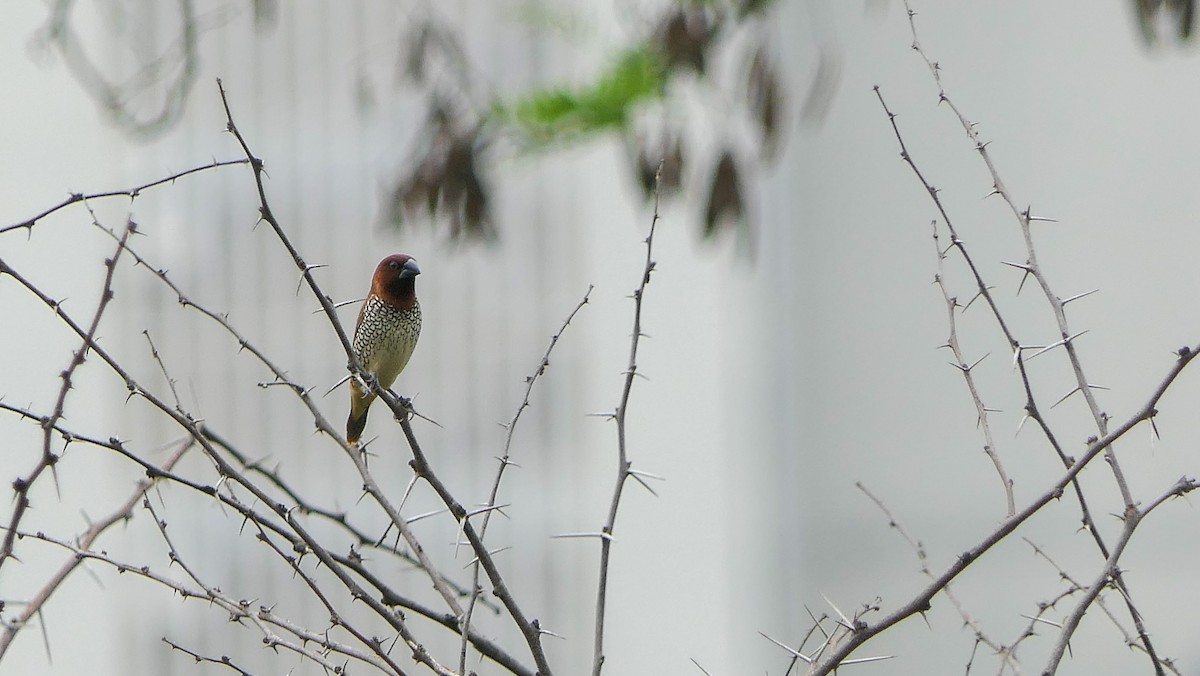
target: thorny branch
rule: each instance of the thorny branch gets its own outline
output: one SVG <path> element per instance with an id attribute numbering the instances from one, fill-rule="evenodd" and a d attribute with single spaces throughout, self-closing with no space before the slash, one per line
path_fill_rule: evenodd
<path id="1" fill-rule="evenodd" d="M 230 322 L 228 317 L 193 301 L 167 274 L 165 270 L 156 267 L 137 252 L 132 246 L 126 245 L 126 250 L 139 266 L 147 270 L 172 291 L 181 306 L 192 309 L 217 324 L 237 342 L 239 349 L 247 352 L 270 370 L 277 383 L 284 385 L 301 399 L 314 417 L 318 429 L 326 430 L 332 427 L 308 395 L 308 389 L 290 380 L 284 371 L 253 343 L 243 336 Z M 336 513 L 314 505 L 303 497 L 275 472 L 264 467 L 260 463 L 251 461 L 231 443 L 209 426 L 204 426 L 202 430 L 205 437 L 223 449 L 248 472 L 263 476 L 293 501 L 301 513 L 315 514 L 337 523 L 354 537 L 359 544 L 387 551 L 418 567 L 424 565 L 421 558 L 387 545 L 352 525 L 343 513 Z M 467 596 L 468 592 L 449 581 L 445 581 L 456 595 Z M 115 238 L 115 233 L 97 223 L 101 230 Z"/>
<path id="2" fill-rule="evenodd" d="M 933 225 L 933 235 L 937 256 L 937 271 L 935 281 L 941 292 L 947 311 L 947 320 L 949 327 L 949 334 L 945 347 L 951 350 L 955 360 L 953 364 L 962 374 L 976 409 L 978 426 L 982 429 L 985 441 L 984 451 L 992 462 L 1003 485 L 1007 507 L 1006 516 L 1011 516 L 1015 511 L 1015 500 L 1013 492 L 1013 483 L 1001 462 L 993 436 L 990 419 L 990 411 L 985 405 L 979 392 L 973 373 L 974 368 L 986 355 L 973 363 L 968 363 L 960 346 L 957 328 L 957 317 L 961 306 L 956 298 L 951 295 L 947 288 L 945 280 L 944 260 L 946 255 L 939 242 L 936 221 Z"/>
<path id="3" fill-rule="evenodd" d="M 929 585 L 910 600 L 875 624 L 856 627 L 850 638 L 829 655 L 821 666 L 811 672 L 817 676 L 831 673 L 855 650 L 875 636 L 901 621 L 929 609 L 932 598 L 967 568 L 1049 503 L 1061 497 L 1065 488 L 1090 462 L 1136 426 L 1149 420 L 1156 412 L 1159 401 L 1184 369 L 1195 357 L 1200 349 L 1198 344 L 1195 348 L 1184 348 L 1179 351 L 1175 362 L 1143 406 L 1125 421 L 1103 437 L 1090 442 L 1086 451 L 1063 476 L 1015 515 L 1003 521 L 999 527 L 974 546 L 959 555 L 953 563 Z"/>
<path id="4" fill-rule="evenodd" d="M 542 629 L 537 619 L 529 619 L 521 609 L 515 597 L 508 588 L 489 550 L 468 518 L 468 512 L 433 471 L 412 429 L 410 418 L 406 415 L 398 418 L 413 455 L 413 460 L 410 464 L 417 476 L 425 480 L 447 507 L 452 517 L 461 524 L 461 529 L 493 587 L 494 594 L 499 599 L 526 640 L 541 676 L 551 676 L 551 670 L 541 642 Z M 401 408 L 403 404 L 387 391 L 382 391 L 380 398 L 390 397 L 393 401 L 388 404 Z"/>
<path id="5" fill-rule="evenodd" d="M 102 440 L 66 429 L 59 424 L 54 430 L 66 439 L 111 450 L 142 467 L 148 477 L 165 479 L 220 501 L 225 506 L 233 509 L 243 520 L 286 540 L 291 552 L 311 552 L 307 542 L 290 529 L 241 501 L 231 493 L 219 491 L 217 486 L 198 483 L 175 473 L 165 466 L 153 465 L 128 449 L 126 444 L 117 439 Z M 457 631 L 458 626 L 454 617 L 436 611 L 393 590 L 387 583 L 368 569 L 363 558 L 352 549 L 349 554 L 336 554 L 329 552 L 330 560 L 358 576 L 375 589 L 384 605 L 406 608 L 441 625 L 447 629 Z M 470 635 L 472 645 L 480 652 L 515 674 L 533 674 L 504 651 L 500 646 L 472 631 Z M 40 417 L 26 410 L 0 402 L 0 410 L 6 410 L 36 422 Z M 206 429 L 205 436 L 217 439 L 222 448 L 228 451 L 227 442 Z M 301 630 L 290 625 L 289 631 L 300 637 Z"/>
<path id="6" fill-rule="evenodd" d="M 600 533 L 600 557 L 594 633 L 593 676 L 600 676 L 605 659 L 604 650 L 604 634 L 608 586 L 608 573 L 611 554 L 612 539 L 624 486 L 628 478 L 633 475 L 627 446 L 626 429 L 627 412 L 634 379 L 638 374 L 638 351 L 642 336 L 642 314 L 644 293 L 656 264 L 653 258 L 653 240 L 659 217 L 659 202 L 662 167 L 660 163 L 655 182 L 653 210 L 649 231 L 645 239 L 646 251 L 645 262 L 639 283 L 633 294 L 634 306 L 633 320 L 628 363 L 624 376 L 624 382 L 620 399 L 613 415 L 616 424 L 618 453 L 617 473 L 607 519 Z"/>
<path id="7" fill-rule="evenodd" d="M 590 284 L 584 295 L 562 323 L 558 330 L 552 337 L 534 373 L 526 377 L 526 386 L 523 398 L 512 418 L 506 426 L 505 442 L 497 470 L 487 502 L 480 530 L 480 539 L 485 540 L 490 520 L 496 506 L 500 486 L 506 469 L 511 463 L 511 448 L 517 425 L 523 413 L 530 405 L 530 399 L 534 386 L 549 366 L 551 356 L 559 340 L 577 314 L 588 302 L 594 286 Z M 475 607 L 481 596 L 480 584 L 481 563 L 477 558 L 472 567 L 472 592 L 462 624 L 462 632 L 463 638 L 460 650 L 459 673 L 466 674 L 467 646 L 467 639 Z"/>
<path id="8" fill-rule="evenodd" d="M 958 557 L 955 563 L 913 599 L 875 624 L 856 626 L 849 640 L 840 644 L 812 673 L 825 674 L 837 668 L 856 649 L 872 637 L 898 622 L 928 608 L 930 600 L 972 563 L 1052 500 L 1060 496 L 1067 485 L 1073 486 L 1082 509 L 1085 523 L 1107 559 L 1103 575 L 1121 590 L 1142 638 L 1142 643 L 1157 673 L 1163 673 L 1162 663 L 1155 654 L 1120 577 L 1116 561 L 1143 513 L 1132 506 L 1126 508 L 1126 524 L 1117 550 L 1110 551 L 1101 540 L 1075 477 L 1093 459 L 1101 453 L 1114 461 L 1113 443 L 1135 426 L 1154 417 L 1159 400 L 1200 348 L 1185 347 L 1178 351 L 1176 362 L 1144 405 L 1121 425 L 1110 431 L 1107 416 L 1099 411 L 1079 363 L 1063 311 L 1066 303 L 1052 293 L 1037 265 L 1029 224 L 1035 219 L 1028 210 L 1018 210 L 1005 190 L 983 143 L 974 128 L 949 100 L 941 84 L 938 66 L 926 57 L 917 40 L 913 12 L 909 8 L 909 17 L 913 30 L 913 47 L 925 59 L 939 87 L 939 100 L 950 105 L 992 173 L 996 195 L 1000 193 L 1018 215 L 1029 258 L 1020 268 L 1037 280 L 1050 301 L 1062 335 L 1060 345 L 1066 348 L 1078 383 L 1077 390 L 1083 391 L 1101 433 L 1089 440 L 1087 452 L 1077 461 L 1068 457 L 1038 410 L 1025 368 L 1024 347 L 1013 335 L 978 269 L 957 233 L 935 189 L 918 169 L 905 144 L 895 120 L 896 115 L 888 109 L 878 88 L 875 92 L 890 122 L 901 149 L 901 156 L 926 190 L 950 232 L 952 249 L 957 249 L 974 277 L 979 296 L 985 300 L 1004 335 L 1014 350 L 1014 364 L 1019 371 L 1027 396 L 1026 413 L 1042 427 L 1042 431 L 1068 471 L 1046 492 L 1004 522 L 980 543 Z M 1195 486 L 1190 482 L 1182 480 L 1178 485 L 1155 502 L 1155 507 L 1170 497 L 1184 494 Z M 1114 472 L 1127 506 L 1132 501 L 1118 467 Z M 1060 636 L 1060 644 L 1065 646 L 1077 625 L 1067 622 Z M 1096 596 L 1089 594 L 1079 601 L 1075 613 L 1080 617 Z M 1058 662 L 1053 660 L 1046 673 L 1052 673 Z M 939 262 L 944 253 L 939 246 Z"/>
<path id="9" fill-rule="evenodd" d="M 1004 664 L 1014 668 L 1014 672 L 1019 673 L 1020 669 L 1013 652 L 1013 646 L 1005 646 L 989 637 L 976 618 L 969 613 L 954 593 L 951 584 L 947 583 L 943 591 L 958 612 L 964 623 L 974 631 L 977 642 L 985 643 L 994 653 L 1000 656 Z M 920 563 L 920 572 L 931 580 L 937 578 L 929 565 L 928 556 L 922 543 L 914 538 L 893 514 L 884 502 L 859 481 L 854 485 L 871 500 L 883 513 L 887 518 L 889 527 L 894 529 L 908 545 Z"/>
<path id="10" fill-rule="evenodd" d="M 74 556 L 67 560 L 27 604 L 21 613 L 0 625 L 0 662 L 16 635 L 34 615 L 38 613 L 71 573 L 85 560 L 80 557 Z M 91 524 L 89 528 L 78 540 L 77 546 L 84 550 L 89 549 L 102 534 L 116 524 L 125 522 L 132 518 L 132 510 L 154 483 L 157 477 L 152 476 L 138 482 L 132 496 L 109 515 Z M 170 455 L 162 467 L 168 472 L 194 444 L 191 440 L 186 440 Z"/>
<path id="11" fill-rule="evenodd" d="M 84 339 L 85 348 L 97 355 L 125 382 L 131 396 L 140 396 L 184 428 L 202 448 L 222 477 L 222 482 L 216 487 L 200 484 L 164 473 L 141 460 L 116 439 L 99 444 L 114 450 L 146 467 L 151 476 L 165 476 L 231 505 L 253 523 L 266 522 L 234 497 L 220 490 L 227 479 L 245 488 L 261 502 L 280 515 L 286 514 L 290 508 L 277 502 L 250 482 L 235 468 L 223 459 L 202 428 L 200 422 L 175 405 L 169 405 L 139 385 L 129 373 L 60 307 L 58 303 L 40 291 L 27 279 L 1 260 L 0 269 L 15 280 L 55 312 L 76 335 Z M 411 606 L 445 626 L 457 630 L 457 622 L 410 603 L 382 586 L 361 567 L 361 560 L 352 552 L 350 557 L 336 557 L 324 551 L 320 544 L 290 520 L 287 529 L 277 525 L 271 528 L 290 540 L 293 547 L 303 546 L 306 550 L 329 555 L 325 561 L 334 561 L 357 572 L 384 591 L 383 601 L 394 604 Z M 363 601 L 398 630 L 403 627 L 403 618 L 367 595 L 349 577 L 341 576 L 340 580 L 351 589 L 352 596 Z M 487 641 L 471 633 L 471 641 L 481 653 L 487 655 L 515 673 L 524 674 L 530 673 Z M 76 438 L 56 423 L 47 426 L 69 439 Z M 28 412 L 5 404 L 4 409 L 30 416 Z M 293 385 L 293 390 L 304 400 L 308 393 Z M 287 382 L 280 370 L 272 369 L 283 382 Z M 239 337 L 239 344 L 244 348 L 253 347 Z M 186 298 L 180 293 L 181 303 L 187 305 Z M 326 424 L 331 436 L 337 434 Z M 216 314 L 205 312 L 215 319 Z"/>
<path id="12" fill-rule="evenodd" d="M 1108 557 L 1105 561 L 1096 579 L 1087 587 L 1064 623 L 1049 660 L 1041 673 L 1046 674 L 1055 674 L 1068 644 L 1084 614 L 1106 586 L 1110 583 L 1116 586 L 1116 579 L 1119 573 L 1118 561 L 1140 522 L 1152 511 L 1171 498 L 1184 496 L 1200 487 L 1194 480 L 1185 477 L 1180 479 L 1168 490 L 1144 508 L 1140 509 L 1135 505 L 1128 508 L 1123 516 L 1124 526 Z M 1155 657 L 1155 670 L 1161 672 L 1163 668 Z"/>
<path id="13" fill-rule="evenodd" d="M 518 676 L 535 674 L 473 629 L 458 600 L 470 595 L 470 611 L 481 602 L 480 575 L 486 575 L 496 597 L 525 637 L 540 675 L 552 676 L 540 639 L 545 631 L 521 610 L 483 541 L 509 459 L 516 426 L 561 334 L 587 301 L 591 287 L 555 334 L 535 373 L 528 378 L 524 398 L 508 427 L 500 466 L 486 510 L 467 512 L 439 480 L 417 442 L 410 424 L 411 403 L 381 389 L 357 361 L 328 296 L 322 293 L 308 266 L 272 213 L 264 187 L 263 166 L 236 125 L 224 89 L 219 87 L 228 128 L 246 156 L 243 160 L 215 162 L 128 189 L 86 194 L 78 193 L 24 221 L 0 229 L 0 234 L 20 229 L 30 230 L 51 214 L 81 202 L 91 214 L 93 225 L 113 238 L 117 252 L 106 261 L 107 273 L 99 306 L 89 325 L 82 325 L 31 280 L 0 258 L 0 271 L 49 308 L 82 343 L 66 372 L 59 399 L 50 415 L 0 401 L 0 409 L 41 426 L 45 447 L 37 472 L 15 483 L 19 496 L 60 457 L 51 452 L 51 441 L 78 442 L 114 453 L 143 469 L 147 477 L 128 509 L 96 526 L 81 539 L 72 540 L 19 529 L 25 503 L 20 499 L 6 530 L 0 565 L 12 554 L 12 541 L 26 537 L 70 550 L 72 561 L 6 629 L 5 646 L 75 565 L 89 561 L 104 563 L 119 572 L 130 572 L 170 589 L 185 599 L 201 599 L 228 612 L 231 620 L 257 626 L 267 647 L 293 652 L 331 672 L 344 669 L 329 658 L 336 654 L 395 675 L 405 673 L 390 653 L 399 640 L 411 649 L 413 660 L 444 676 L 456 674 L 426 651 L 409 628 L 399 607 L 410 610 L 464 637 L 459 671 L 465 671 L 466 644 Z M 318 430 L 338 442 L 359 471 L 365 491 L 405 535 L 407 522 L 371 477 L 360 449 L 349 447 L 315 404 L 307 388 L 289 379 L 286 372 L 235 328 L 226 316 L 195 303 L 166 273 L 135 252 L 128 240 L 138 229 L 131 219 L 121 234 L 102 225 L 87 201 L 113 197 L 136 200 L 142 192 L 203 171 L 240 164 L 250 164 L 257 189 L 261 219 L 270 225 L 321 306 L 345 350 L 351 375 L 369 384 L 398 418 L 412 449 L 414 472 L 431 486 L 458 521 L 477 558 L 475 578 L 470 591 L 448 582 L 426 557 L 418 540 L 406 533 L 411 553 L 376 542 L 341 513 L 319 507 L 286 482 L 281 474 L 247 458 L 226 436 L 189 412 L 180 401 L 165 355 L 149 333 L 144 333 L 150 355 L 171 391 L 165 398 L 149 390 L 96 337 L 97 327 L 112 296 L 113 277 L 119 258 L 128 255 L 168 287 L 183 308 L 193 310 L 220 326 L 238 345 L 274 374 L 272 383 L 291 390 L 311 414 Z M 256 535 L 325 608 L 331 618 L 325 631 L 312 631 L 275 614 L 269 606 L 250 607 L 253 602 L 227 597 L 182 556 L 169 534 L 166 521 L 144 497 L 144 488 L 156 481 L 173 482 L 231 509 Z M 199 448 L 219 479 L 213 484 L 174 471 L 176 457 L 158 465 L 117 437 L 103 439 L 72 431 L 61 423 L 71 375 L 87 356 L 97 357 L 124 384 L 130 398 L 138 397 L 187 432 L 186 448 Z M 350 535 L 358 547 L 369 546 L 408 561 L 429 575 L 450 612 L 438 611 L 399 594 L 367 564 L 353 544 L 347 554 L 334 554 L 298 518 L 314 514 Z M 138 497 L 153 519 L 172 563 L 187 577 L 182 580 L 90 548 L 102 530 L 128 516 Z M 642 479 L 629 469 L 624 438 L 624 418 L 636 365 L 642 294 L 653 266 L 650 254 L 654 222 L 647 243 L 647 265 L 635 299 L 635 331 L 621 404 L 616 413 L 624 478 Z M 377 639 L 345 619 L 337 608 L 346 599 L 366 606 L 396 632 L 393 639 Z M 196 660 L 248 673 L 229 657 L 210 657 L 165 637 L 168 646 Z M 302 561 L 311 553 L 346 592 L 341 598 Z M 333 627 L 353 637 L 350 643 L 335 642 L 328 633 Z M 482 513 L 484 522 L 476 529 L 470 517 Z M 612 531 L 616 501 L 606 529 Z"/>
<path id="14" fill-rule="evenodd" d="M 313 267 L 307 264 L 275 217 L 267 199 L 263 178 L 264 162 L 254 155 L 235 123 L 224 87 L 218 78 L 217 82 L 227 121 L 227 129 L 235 138 L 245 154 L 252 169 L 260 204 L 260 218 L 268 223 L 300 271 L 305 282 L 321 305 L 345 352 L 352 375 L 371 385 L 372 389 L 379 391 L 378 383 L 365 371 L 355 355 L 350 341 L 337 316 L 332 300 L 322 292 L 312 274 Z M 305 390 L 294 390 L 313 414 L 319 429 L 337 442 L 355 465 L 364 483 L 364 488 L 386 513 L 420 561 L 423 569 L 447 605 L 456 616 L 461 616 L 463 611 L 457 597 L 432 562 L 404 519 L 368 471 L 365 460 L 359 450 L 351 447 L 336 429 L 326 420 Z M 398 417 L 404 413 L 399 406 L 388 403 Z M 278 378 L 282 375 L 281 371 L 271 368 Z"/>
<path id="15" fill-rule="evenodd" d="M 106 273 L 97 305 L 88 329 L 79 333 L 83 344 L 73 353 L 69 364 L 60 376 L 62 382 L 51 414 L 42 421 L 43 437 L 42 454 L 34 469 L 14 482 L 14 507 L 0 544 L 0 570 L 13 555 L 13 543 L 22 519 L 30 505 L 29 489 L 48 468 L 52 472 L 60 457 L 52 451 L 52 434 L 55 424 L 63 417 L 67 396 L 73 386 L 73 377 L 76 371 L 84 362 L 94 339 L 101 320 L 113 297 L 113 275 L 118 261 L 125 249 L 129 236 L 136 231 L 136 225 L 130 220 L 119 239 L 114 254 L 105 260 Z M 16 277 L 16 272 L 0 258 L 0 275 L 8 274 Z M 49 306 L 61 316 L 65 316 L 60 303 L 54 302 Z"/>
<path id="16" fill-rule="evenodd" d="M 1029 544 L 1036 554 L 1047 561 L 1056 571 L 1062 580 L 1068 583 L 1068 588 L 1054 601 L 1047 603 L 1039 603 L 1039 617 L 1033 619 L 1040 619 L 1040 615 L 1043 610 L 1054 607 L 1058 601 L 1087 588 L 1075 579 L 1057 563 L 1052 559 L 1046 551 L 1027 538 L 1022 538 Z M 1095 603 L 1122 635 L 1124 643 L 1128 648 L 1145 652 L 1145 648 L 1121 623 L 1112 610 L 1108 608 L 1103 596 L 1096 596 Z M 1174 665 L 1172 660 L 1164 658 L 1162 662 L 1164 668 L 1177 676 L 1181 673 Z M 1032 634 L 1032 624 L 1022 637 Z M 1053 624 L 1061 629 L 1061 623 Z"/>
<path id="17" fill-rule="evenodd" d="M 140 386 L 124 367 L 91 337 L 66 313 L 58 306 L 58 316 L 75 333 L 86 340 L 90 349 L 113 371 L 124 380 L 131 395 L 141 397 L 181 427 L 196 441 L 213 464 L 223 480 L 230 480 L 246 489 L 259 501 L 267 505 L 279 516 L 288 517 L 290 509 L 285 505 L 272 499 L 262 488 L 250 481 L 224 458 L 204 435 L 198 422 L 185 412 L 179 412 L 156 395 Z M 346 576 L 342 575 L 337 578 L 347 586 L 355 598 L 365 602 L 377 615 L 395 627 L 404 622 L 380 602 L 364 594 L 360 587 Z M 49 307 L 57 307 L 56 303 L 10 266 L 4 271 Z M 291 529 L 312 552 L 326 552 L 321 544 L 289 518 L 288 523 Z M 220 491 L 215 487 L 203 487 L 204 492 L 217 497 Z M 238 501 L 232 499 L 225 504 L 239 505 Z M 196 485 L 191 482 L 184 482 L 188 485 Z"/>
<path id="18" fill-rule="evenodd" d="M 542 676 L 551 676 L 551 671 L 541 644 L 541 632 L 536 621 L 528 620 L 507 588 L 488 550 L 465 517 L 466 512 L 435 475 L 420 449 L 410 424 L 411 405 L 381 387 L 376 379 L 365 371 L 355 355 L 350 342 L 338 319 L 331 299 L 321 291 L 311 272 L 313 268 L 306 263 L 274 216 L 267 199 L 263 179 L 263 162 L 253 154 L 235 123 L 223 85 L 217 80 L 227 120 L 227 129 L 237 140 L 250 162 L 260 201 L 260 215 L 270 226 L 289 253 L 313 294 L 318 300 L 345 350 L 351 375 L 369 386 L 390 409 L 401 423 L 414 457 L 414 471 L 434 488 L 454 517 L 463 523 L 463 529 L 494 587 L 499 598 L 527 641 L 532 655 Z M 310 404 L 322 430 L 337 441 L 355 465 L 363 480 L 365 489 L 386 513 L 419 557 L 426 556 L 406 522 L 384 494 L 371 475 L 360 452 L 351 446 L 321 418 L 314 405 Z M 422 566 L 456 617 L 461 618 L 464 613 L 456 597 L 432 562 L 422 559 Z M 306 392 L 297 392 L 307 403 L 311 402 Z"/>
<path id="19" fill-rule="evenodd" d="M 210 164 L 198 166 L 128 189 L 99 192 L 85 194 L 81 193 L 73 193 L 57 205 L 44 210 L 38 214 L 21 222 L 0 228 L 0 234 L 19 229 L 31 230 L 39 221 L 56 212 L 78 203 L 116 197 L 125 197 L 133 201 L 147 190 L 161 186 L 174 184 L 178 179 L 198 173 L 229 166 L 249 164 L 247 159 L 214 161 Z"/>
<path id="20" fill-rule="evenodd" d="M 926 64 L 938 89 L 938 100 L 950 108 L 987 167 L 993 183 L 993 194 L 1001 196 L 1016 218 L 1024 241 L 1027 257 L 1026 262 L 1018 267 L 1037 282 L 1050 305 L 1059 329 L 1060 341 L 1041 349 L 1035 355 L 1057 346 L 1064 348 L 1076 380 L 1076 387 L 1058 402 L 1077 392 L 1082 393 L 1101 437 L 1108 433 L 1109 416 L 1101 411 L 1092 391 L 1096 386 L 1086 379 L 1074 342 L 1080 334 L 1073 334 L 1068 326 L 1065 310 L 1067 303 L 1090 294 L 1081 294 L 1065 299 L 1054 294 L 1038 262 L 1030 223 L 1047 219 L 1033 216 L 1031 208 L 1020 209 L 1006 188 L 984 142 L 975 127 L 949 98 L 942 83 L 940 66 L 927 56 L 918 37 L 914 12 L 908 0 L 904 0 L 912 41 L 912 47 Z M 888 116 L 902 150 L 902 156 L 930 195 L 950 230 L 953 245 L 957 247 L 975 276 L 980 292 L 985 298 L 1013 350 L 1027 396 L 1026 414 L 1036 421 L 1065 467 L 1070 467 L 1071 461 L 1059 445 L 1047 422 L 1037 407 L 1025 369 L 1024 347 L 1009 331 L 960 238 L 954 230 L 935 190 L 919 171 L 905 147 L 892 113 L 888 110 L 877 88 L 876 93 Z M 1130 591 L 1121 573 L 1117 569 L 1113 582 L 1120 590 L 1146 652 L 1158 676 L 1164 676 L 1162 662 L 1157 655 L 1140 613 L 1134 605 Z M 1110 555 L 1109 547 L 1093 520 L 1079 483 L 1073 483 L 1073 488 L 1080 506 L 1084 525 L 1092 537 L 1101 555 L 1108 559 Z M 1110 448 L 1105 450 L 1105 458 L 1127 510 L 1135 505 L 1114 450 Z"/>

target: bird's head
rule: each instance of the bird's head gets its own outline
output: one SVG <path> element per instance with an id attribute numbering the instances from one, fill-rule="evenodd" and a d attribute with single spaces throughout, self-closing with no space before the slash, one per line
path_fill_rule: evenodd
<path id="1" fill-rule="evenodd" d="M 414 258 L 405 254 L 395 254 L 385 258 L 378 264 L 372 280 L 371 293 L 379 297 L 394 307 L 405 309 L 413 308 L 416 304 L 415 277 L 421 273 Z"/>

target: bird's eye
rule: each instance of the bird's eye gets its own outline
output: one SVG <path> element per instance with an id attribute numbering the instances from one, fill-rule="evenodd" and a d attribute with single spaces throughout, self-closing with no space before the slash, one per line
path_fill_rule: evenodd
<path id="1" fill-rule="evenodd" d="M 396 261 L 392 261 L 388 264 L 390 268 L 395 269 L 399 267 L 399 265 Z"/>

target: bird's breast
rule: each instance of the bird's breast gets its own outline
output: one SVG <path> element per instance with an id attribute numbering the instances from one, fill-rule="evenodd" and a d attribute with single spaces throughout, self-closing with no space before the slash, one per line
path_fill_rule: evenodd
<path id="1" fill-rule="evenodd" d="M 374 373 L 384 388 L 389 387 L 406 365 L 416 345 L 421 330 L 421 315 L 419 303 L 408 309 L 400 309 L 392 306 L 375 296 L 371 296 L 367 300 L 354 335 L 353 347 L 359 359 L 367 371 Z"/>

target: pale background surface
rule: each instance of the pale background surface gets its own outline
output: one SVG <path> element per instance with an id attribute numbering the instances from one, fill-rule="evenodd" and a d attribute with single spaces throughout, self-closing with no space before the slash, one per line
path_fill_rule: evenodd
<path id="1" fill-rule="evenodd" d="M 890 609 L 925 583 L 911 554 L 853 482 L 869 485 L 924 544 L 937 571 L 995 526 L 1005 507 L 959 374 L 946 365 L 944 310 L 933 279 L 932 206 L 905 166 L 871 86 L 880 85 L 919 164 L 937 187 L 1027 342 L 1051 342 L 1055 333 L 1043 301 L 1000 261 L 1024 259 L 1016 224 L 989 191 L 991 181 L 912 50 L 904 10 L 895 2 L 783 2 L 773 35 L 793 91 L 804 91 L 816 67 L 815 35 L 838 51 L 842 79 L 823 125 L 790 125 L 783 160 L 754 187 L 760 242 L 754 263 L 698 241 L 692 225 L 699 207 L 665 209 L 657 246 L 658 271 L 646 297 L 647 331 L 631 416 L 634 467 L 667 476 L 657 499 L 631 484 L 617 525 L 606 674 L 698 673 L 690 657 L 714 674 L 782 673 L 786 657 L 756 633 L 795 641 L 828 597 L 848 611 L 877 597 Z M 377 259 L 400 249 L 418 258 L 425 328 L 414 360 L 397 385 L 446 428 L 417 427 L 427 450 L 462 496 L 485 497 L 507 422 L 549 337 L 591 283 L 593 298 L 564 338 L 524 423 L 502 500 L 514 503 L 493 535 L 525 606 L 565 640 L 548 643 L 561 673 L 582 673 L 590 657 L 595 542 L 550 540 L 550 534 L 598 529 L 606 509 L 615 460 L 612 426 L 584 414 L 611 409 L 617 399 L 648 212 L 641 207 L 617 142 L 506 162 L 495 190 L 499 245 L 457 248 L 426 227 L 398 234 L 379 227 L 379 198 L 398 158 L 407 152 L 414 108 L 392 83 L 396 27 L 406 12 L 389 2 L 304 3 L 286 7 L 275 30 L 256 34 L 247 15 L 203 37 L 203 72 L 180 127 L 150 145 L 115 134 L 63 67 L 27 48 L 46 11 L 40 4 L 10 3 L 0 24 L 0 226 L 21 221 L 73 192 L 125 187 L 239 152 L 225 134 L 213 77 L 223 77 L 241 127 L 269 171 L 272 206 L 335 299 L 360 298 Z M 1023 2 L 1000 5 L 921 4 L 918 29 L 955 102 L 982 130 L 1011 193 L 1060 223 L 1037 227 L 1042 262 L 1060 296 L 1100 287 L 1101 293 L 1070 307 L 1083 358 L 1105 409 L 1118 421 L 1135 408 L 1170 365 L 1171 351 L 1200 337 L 1192 290 L 1197 287 L 1198 56 L 1192 48 L 1144 49 L 1125 4 Z M 224 312 L 299 380 L 324 390 L 345 372 L 339 349 L 267 228 L 252 229 L 257 209 L 249 176 L 237 170 L 197 177 L 136 201 L 141 246 L 200 302 Z M 141 331 L 147 327 L 182 387 L 184 402 L 247 447 L 262 447 L 301 483 L 345 485 L 343 507 L 357 500 L 356 478 L 282 393 L 257 390 L 264 373 L 214 328 L 180 309 L 151 276 L 126 268 L 100 339 L 144 363 L 143 380 L 158 385 Z M 96 567 L 105 587 L 78 573 L 44 614 L 54 654 L 48 664 L 37 627 L 24 631 L 0 669 L 3 674 L 188 674 L 205 672 L 158 641 L 163 634 L 255 660 L 252 632 L 226 627 L 220 613 L 167 598 L 161 590 Z M 590 73 L 642 14 L 625 3 L 577 3 L 595 38 L 571 44 L 528 30 L 505 4 L 456 3 L 440 11 L 461 18 L 475 59 L 502 91 Z M 1144 524 L 1125 559 L 1129 583 L 1160 650 L 1191 674 L 1200 669 L 1195 637 L 1199 594 L 1195 510 L 1180 500 Z M 90 313 L 111 245 L 76 210 L 0 240 L 0 256 Z M 48 408 L 75 342 L 13 284 L 0 279 L 0 396 Z M 1049 486 L 1058 464 L 1030 428 L 1014 440 L 1022 401 L 1005 346 L 983 312 L 970 311 L 961 330 L 967 355 L 991 354 L 978 371 L 1020 506 Z M 1011 642 L 1036 605 L 1060 590 L 1056 572 L 1014 539 L 973 568 L 957 589 L 968 610 L 1001 642 Z M 168 487 L 171 525 L 216 582 L 283 609 L 307 607 L 308 599 L 273 598 L 254 545 L 215 549 L 237 527 L 210 506 Z M 1163 402 L 1157 442 L 1142 430 L 1119 448 L 1136 496 L 1150 501 L 1182 474 L 1196 475 L 1197 377 L 1193 372 Z M 900 657 L 861 673 L 961 673 L 973 643 L 951 606 L 937 599 L 926 621 L 910 620 L 863 651 Z M 123 408 L 120 383 L 92 360 L 67 408 L 70 425 L 155 446 L 175 438 L 136 403 Z M 1077 507 L 1064 499 L 1022 530 L 1080 579 L 1091 580 L 1101 563 L 1078 529 Z M 87 493 L 97 515 L 128 494 L 134 474 L 94 449 L 77 449 L 58 467 L 63 493 Z M 1078 635 L 1063 673 L 1142 674 L 1147 667 L 1094 608 Z M 0 465 L 6 482 L 23 472 L 41 438 L 28 424 L 0 416 Z M 399 451 L 374 466 L 401 491 L 407 478 L 399 432 L 377 411 L 368 428 Z M 37 527 L 75 533 L 84 520 L 40 485 Z M 0 596 L 8 596 L 60 559 L 28 546 L 21 566 L 6 566 Z M 1033 368 L 1047 405 L 1071 388 L 1061 357 L 1046 355 Z M 154 565 L 165 565 L 159 543 L 136 521 L 112 540 Z M 1092 432 L 1076 397 L 1053 411 L 1076 452 Z M 1100 515 L 1121 509 L 1100 463 L 1083 474 Z M 453 556 L 447 524 L 429 520 L 418 530 L 443 561 Z M 1035 673 L 1053 639 L 1050 629 L 1021 653 Z M 371 78 L 377 99 L 365 113 L 354 102 L 357 77 Z M 98 210 L 109 226 L 120 227 L 127 212 L 115 201 Z M 331 420 L 344 419 L 344 391 L 321 401 Z M 951 282 L 966 299 L 963 270 L 951 264 Z M 417 514 L 434 504 L 426 492 L 409 508 Z"/>

